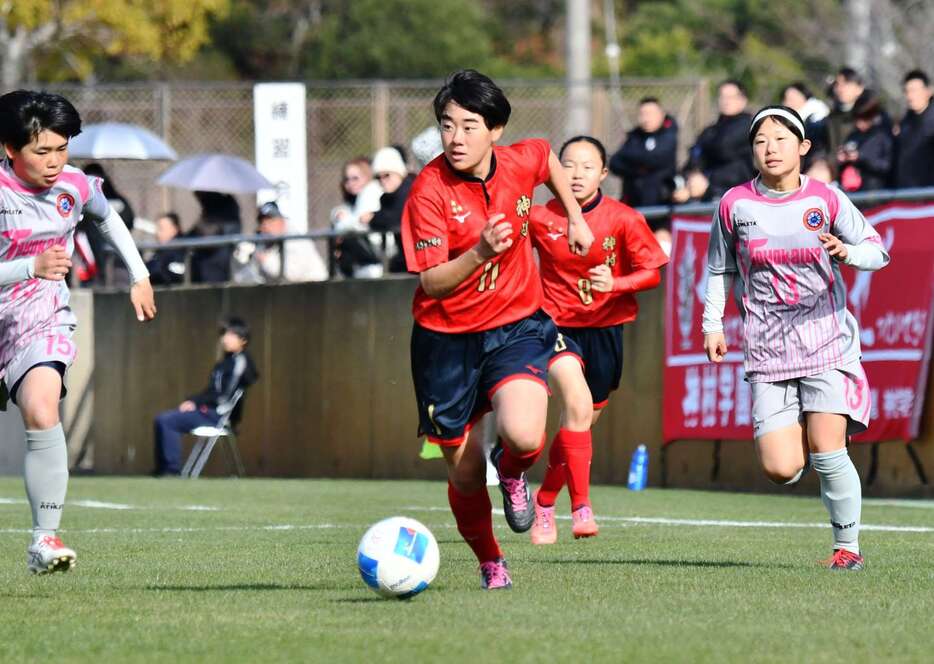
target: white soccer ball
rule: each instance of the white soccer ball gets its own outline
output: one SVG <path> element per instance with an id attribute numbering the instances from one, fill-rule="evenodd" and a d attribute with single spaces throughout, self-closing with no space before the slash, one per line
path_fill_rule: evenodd
<path id="1" fill-rule="evenodd" d="M 439 548 L 433 535 L 425 526 L 416 520 L 405 517 L 393 517 L 378 522 L 366 532 L 360 542 L 357 553 L 358 568 L 365 583 L 376 592 L 384 597 L 408 599 L 425 590 L 436 576 L 439 566 Z"/>

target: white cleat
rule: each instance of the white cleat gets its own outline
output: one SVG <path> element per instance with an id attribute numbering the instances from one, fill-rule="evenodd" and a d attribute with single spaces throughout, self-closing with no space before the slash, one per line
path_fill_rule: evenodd
<path id="1" fill-rule="evenodd" d="M 57 572 L 66 572 L 76 565 L 76 555 L 73 550 L 65 546 L 59 537 L 47 535 L 27 548 L 27 568 L 34 574 L 47 574 Z"/>

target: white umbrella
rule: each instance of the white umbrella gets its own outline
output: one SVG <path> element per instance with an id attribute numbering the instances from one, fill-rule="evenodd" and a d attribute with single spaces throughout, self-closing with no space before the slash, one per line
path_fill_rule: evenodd
<path id="1" fill-rule="evenodd" d="M 195 191 L 206 191 L 235 194 L 252 193 L 275 186 L 268 180 L 249 162 L 239 157 L 217 153 L 204 153 L 187 157 L 169 167 L 160 177 L 156 183 L 165 186 L 175 187 Z"/>
<path id="2" fill-rule="evenodd" d="M 70 141 L 69 152 L 71 157 L 85 159 L 174 160 L 178 158 L 176 152 L 160 138 L 149 130 L 137 125 L 122 123 L 109 122 L 105 123 L 86 125 L 80 134 Z"/>

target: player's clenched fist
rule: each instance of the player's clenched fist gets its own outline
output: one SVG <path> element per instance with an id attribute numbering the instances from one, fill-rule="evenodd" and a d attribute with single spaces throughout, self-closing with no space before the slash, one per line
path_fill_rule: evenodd
<path id="1" fill-rule="evenodd" d="M 835 259 L 842 262 L 846 261 L 848 254 L 847 246 L 837 237 L 828 233 L 821 233 L 819 238 L 822 243 L 824 248 L 828 251 L 829 255 Z"/>
<path id="2" fill-rule="evenodd" d="M 704 348 L 707 354 L 709 360 L 718 363 L 722 361 L 727 353 L 727 343 L 723 332 L 713 332 L 705 335 L 704 340 Z"/>
<path id="3" fill-rule="evenodd" d="M 613 277 L 610 267 L 604 264 L 600 264 L 590 269 L 588 272 L 590 276 L 591 286 L 594 291 L 608 293 L 613 290 Z"/>
<path id="4" fill-rule="evenodd" d="M 587 254 L 594 240 L 593 233 L 582 216 L 575 219 L 569 217 L 568 230 L 568 240 L 571 252 L 578 255 L 583 256 Z"/>
<path id="5" fill-rule="evenodd" d="M 485 260 L 492 258 L 509 248 L 513 243 L 511 236 L 513 232 L 512 226 L 509 222 L 503 221 L 506 214 L 498 213 L 489 218 L 485 226 L 482 231 L 481 236 L 476 249 L 481 258 Z"/>
<path id="6" fill-rule="evenodd" d="M 56 245 L 48 249 L 36 256 L 34 270 L 35 277 L 56 281 L 60 281 L 64 279 L 72 265 L 71 261 L 64 247 Z"/>

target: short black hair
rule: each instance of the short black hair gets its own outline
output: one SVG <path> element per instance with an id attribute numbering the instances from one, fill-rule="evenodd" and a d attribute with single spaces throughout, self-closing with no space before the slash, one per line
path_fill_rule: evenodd
<path id="1" fill-rule="evenodd" d="M 588 135 L 577 135 L 567 140 L 561 147 L 558 154 L 559 160 L 563 159 L 563 155 L 568 147 L 574 143 L 583 142 L 591 144 L 598 152 L 600 156 L 602 166 L 605 167 L 607 162 L 607 154 L 604 145 L 597 139 Z"/>
<path id="2" fill-rule="evenodd" d="M 804 141 L 805 137 L 797 126 L 785 117 L 778 115 L 769 115 L 761 118 L 752 125 L 749 132 L 748 138 L 750 145 L 752 145 L 756 134 L 764 121 L 769 118 L 781 124 L 790 130 L 800 141 Z M 790 113 L 793 117 L 797 118 L 803 127 L 804 123 L 800 116 L 795 110 L 783 105 L 770 105 L 762 108 L 754 115 L 758 116 L 763 111 L 773 109 L 780 109 Z"/>
<path id="3" fill-rule="evenodd" d="M 913 69 L 905 74 L 902 83 L 905 84 L 912 80 L 921 80 L 925 86 L 930 86 L 930 80 L 927 73 L 920 69 Z"/>
<path id="4" fill-rule="evenodd" d="M 783 90 L 783 96 L 787 91 L 791 89 L 795 90 L 801 94 L 807 99 L 809 99 L 813 97 L 812 91 L 810 89 L 804 82 L 799 81 L 795 81 L 786 85 Z"/>
<path id="5" fill-rule="evenodd" d="M 32 141 L 45 129 L 69 139 L 81 133 L 81 118 L 74 106 L 63 96 L 42 91 L 16 90 L 0 96 L 0 141 L 16 150 L 20 150 Z"/>
<path id="6" fill-rule="evenodd" d="M 861 75 L 853 67 L 845 66 L 839 69 L 836 74 L 836 77 L 841 77 L 848 82 L 863 85 L 864 81 Z"/>
<path id="7" fill-rule="evenodd" d="M 658 97 L 652 96 L 645 96 L 640 99 L 638 103 L 640 107 L 641 105 L 652 103 L 661 106 L 661 102 L 659 101 Z"/>
<path id="8" fill-rule="evenodd" d="M 748 92 L 746 86 L 742 82 L 737 79 L 731 79 L 727 79 L 719 83 L 717 87 L 718 91 L 725 86 L 730 85 L 734 85 L 743 96 L 748 98 Z"/>
<path id="9" fill-rule="evenodd" d="M 488 77 L 472 69 L 465 69 L 452 73 L 438 92 L 433 103 L 436 119 L 440 124 L 446 105 L 452 101 L 468 111 L 481 115 L 488 129 L 505 126 L 511 114 L 511 106 L 502 90 Z"/>
<path id="10" fill-rule="evenodd" d="M 241 338 L 244 342 L 249 343 L 250 339 L 250 330 L 246 321 L 238 316 L 229 316 L 221 321 L 219 330 L 220 334 L 230 332 Z"/>

